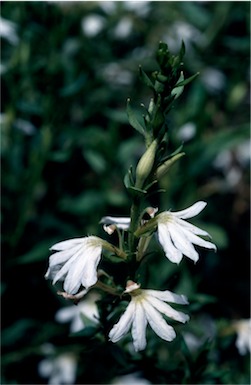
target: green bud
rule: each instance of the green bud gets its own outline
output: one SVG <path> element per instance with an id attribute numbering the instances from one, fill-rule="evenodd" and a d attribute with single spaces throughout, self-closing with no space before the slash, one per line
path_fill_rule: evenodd
<path id="1" fill-rule="evenodd" d="M 145 181 L 149 175 L 152 170 L 154 163 L 156 151 L 157 149 L 158 141 L 155 139 L 150 145 L 139 161 L 136 170 L 136 182 L 135 187 L 138 188 L 142 188 L 144 184 Z"/>
<path id="2" fill-rule="evenodd" d="M 170 168 L 177 160 L 185 155 L 185 153 L 183 152 L 174 156 L 163 163 L 162 165 L 157 168 L 156 172 L 156 176 L 157 180 L 161 179 L 167 172 Z"/>

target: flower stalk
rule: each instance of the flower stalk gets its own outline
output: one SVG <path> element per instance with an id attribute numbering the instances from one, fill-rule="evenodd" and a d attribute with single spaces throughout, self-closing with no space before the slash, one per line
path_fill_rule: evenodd
<path id="1" fill-rule="evenodd" d="M 158 70 L 149 77 L 140 66 L 140 79 L 154 92 L 147 109 L 144 105 L 145 112 L 142 119 L 138 119 L 132 108 L 128 98 L 127 111 L 130 124 L 144 137 L 146 148 L 135 169 L 131 166 L 123 180 L 131 198 L 130 217 L 115 217 L 107 216 L 100 219 L 107 237 L 117 231 L 118 236 L 116 245 L 95 235 L 58 242 L 50 248 L 54 251 L 49 260 L 49 267 L 45 276 L 55 284 L 61 281 L 64 291 L 59 292 L 65 299 L 72 299 L 77 303 L 90 289 L 102 289 L 104 296 L 108 294 L 118 297 L 113 303 L 101 300 L 100 319 L 106 325 L 108 320 L 113 319 L 113 311 L 120 299 L 127 300 L 130 296 L 130 301 L 125 311 L 110 329 L 106 336 L 115 343 L 122 339 L 130 330 L 135 351 L 141 351 L 147 347 L 146 327 L 150 326 L 157 336 L 166 341 L 172 341 L 176 335 L 174 328 L 168 324 L 167 317 L 182 323 L 189 321 L 188 315 L 173 308 L 168 303 L 187 305 L 188 301 L 184 295 L 176 294 L 168 290 L 142 289 L 141 284 L 145 286 L 148 282 L 140 282 L 139 268 L 143 260 L 148 263 L 146 256 L 154 234 L 162 249 L 166 262 L 179 264 L 184 256 L 197 263 L 199 254 L 195 246 L 215 250 L 217 246 L 201 237 L 210 237 L 207 232 L 186 221 L 200 213 L 206 206 L 206 202 L 200 201 L 181 211 L 164 211 L 157 213 L 159 209 L 148 206 L 150 194 L 159 192 L 157 183 L 167 174 L 170 169 L 185 153 L 179 149 L 169 154 L 167 150 L 168 130 L 166 116 L 176 99 L 181 96 L 184 88 L 195 76 L 184 79 L 183 60 L 185 48 L 183 43 L 178 56 L 171 55 L 166 44 L 161 42 L 157 51 Z M 114 262 L 124 266 L 116 277 L 116 267 L 106 271 L 106 264 Z"/>

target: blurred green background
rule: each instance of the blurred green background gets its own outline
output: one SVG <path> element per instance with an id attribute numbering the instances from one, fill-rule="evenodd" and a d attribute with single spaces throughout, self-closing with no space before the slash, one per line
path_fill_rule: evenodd
<path id="1" fill-rule="evenodd" d="M 1 9 L 1 52 L 2 100 L 1 123 L 2 189 L 2 384 L 47 384 L 50 376 L 41 370 L 41 361 L 54 355 L 71 352 L 78 359 L 75 382 L 80 384 L 109 383 L 122 374 L 138 372 L 151 383 L 249 384 L 249 354 L 241 355 L 236 346 L 236 332 L 231 327 L 234 321 L 249 318 L 250 263 L 249 259 L 250 135 L 249 95 L 250 67 L 250 2 L 150 2 L 91 2 L 44 2 L 2 2 Z M 199 200 L 207 200 L 208 206 L 195 222 L 210 233 L 218 248 L 217 252 L 202 250 L 199 262 L 195 265 L 187 260 L 178 267 L 170 267 L 162 255 L 146 272 L 149 287 L 173 290 L 187 295 L 190 301 L 191 322 L 177 329 L 180 336 L 171 344 L 152 337 L 148 349 L 140 355 L 126 354 L 115 345 L 96 344 L 94 336 L 69 337 L 69 324 L 60 324 L 54 319 L 57 310 L 72 304 L 57 297 L 56 289 L 43 279 L 47 268 L 50 245 L 61 240 L 91 234 L 106 237 L 99 222 L 103 215 L 128 216 L 130 207 L 130 199 L 123 185 L 123 178 L 129 166 L 135 164 L 144 150 L 143 138 L 128 124 L 125 109 L 128 96 L 136 110 L 141 112 L 140 103 L 148 103 L 152 92 L 139 82 L 138 73 L 139 64 L 149 74 L 156 69 L 155 53 L 160 40 L 166 42 L 173 53 L 177 53 L 183 39 L 186 46 L 184 65 L 185 78 L 199 71 L 199 76 L 187 87 L 168 116 L 171 152 L 183 142 L 186 154 L 159 185 L 167 191 L 148 203 L 162 210 L 180 210 Z M 197 342 L 197 348 L 189 344 L 187 335 Z"/>

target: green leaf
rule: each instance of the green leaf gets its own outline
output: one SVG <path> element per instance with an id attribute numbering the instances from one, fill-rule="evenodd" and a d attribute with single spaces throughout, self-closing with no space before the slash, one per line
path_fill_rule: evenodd
<path id="1" fill-rule="evenodd" d="M 104 172 L 106 168 L 106 161 L 104 158 L 99 152 L 91 150 L 83 150 L 83 154 L 86 160 L 92 168 L 96 173 L 100 174 Z"/>
<path id="2" fill-rule="evenodd" d="M 139 77 L 140 79 L 144 84 L 152 89 L 154 89 L 154 85 L 151 80 L 148 76 L 143 70 L 141 66 L 139 66 Z"/>
<path id="3" fill-rule="evenodd" d="M 133 128 L 137 130 L 138 132 L 144 136 L 145 136 L 145 130 L 144 128 L 139 121 L 134 111 L 131 107 L 130 103 L 130 99 L 128 99 L 127 102 L 127 114 L 129 122 Z"/>
<path id="4" fill-rule="evenodd" d="M 179 53 L 179 57 L 180 61 L 182 61 L 185 54 L 185 45 L 183 39 L 182 42 L 181 47 Z"/>
<path id="5" fill-rule="evenodd" d="M 199 72 L 197 72 L 197 73 L 188 78 L 184 80 L 179 82 L 179 80 L 175 86 L 175 88 L 187 85 L 188 84 L 194 80 L 199 74 Z"/>
<path id="6" fill-rule="evenodd" d="M 147 193 L 147 191 L 145 190 L 143 190 L 139 188 L 134 187 L 130 186 L 132 187 L 128 187 L 128 189 L 131 193 L 132 192 L 133 195 L 140 195 L 144 194 L 143 195 Z"/>
<path id="7" fill-rule="evenodd" d="M 135 183 L 132 172 L 132 166 L 130 166 L 130 167 L 124 178 L 124 184 L 126 188 L 128 188 L 134 186 Z"/>
<path id="8" fill-rule="evenodd" d="M 184 89 L 184 86 L 180 85 L 181 86 L 176 86 L 175 84 L 175 86 L 171 92 L 171 95 L 174 95 L 175 98 L 178 98 L 182 93 Z M 184 80 L 184 75 L 182 70 L 179 78 L 179 79 L 177 83 L 178 84 L 182 83 Z"/>

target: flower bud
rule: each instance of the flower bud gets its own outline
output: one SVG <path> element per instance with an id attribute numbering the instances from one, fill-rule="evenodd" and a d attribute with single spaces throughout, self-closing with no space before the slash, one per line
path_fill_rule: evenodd
<path id="1" fill-rule="evenodd" d="M 174 163 L 180 158 L 186 154 L 183 152 L 175 155 L 171 158 L 166 161 L 160 166 L 157 168 L 156 172 L 156 176 L 157 180 L 161 179 L 167 172 Z"/>
<path id="2" fill-rule="evenodd" d="M 155 139 L 148 148 L 139 161 L 136 170 L 136 182 L 135 187 L 140 188 L 144 187 L 143 186 L 145 181 L 149 175 L 152 170 L 152 168 L 154 164 L 155 156 L 157 148 L 158 143 L 156 139 Z"/>

